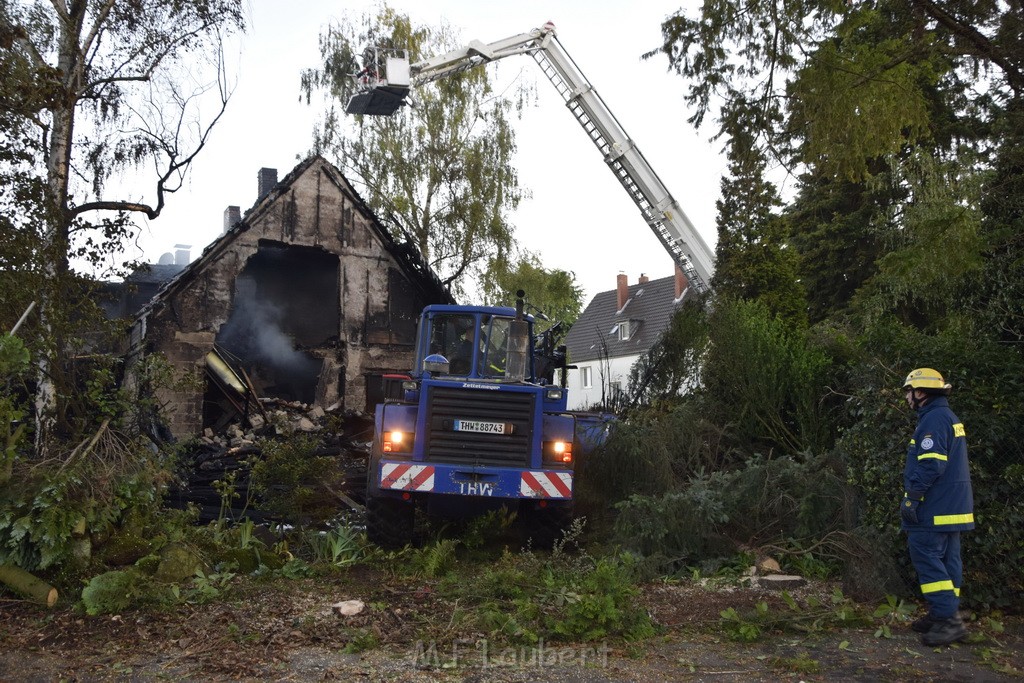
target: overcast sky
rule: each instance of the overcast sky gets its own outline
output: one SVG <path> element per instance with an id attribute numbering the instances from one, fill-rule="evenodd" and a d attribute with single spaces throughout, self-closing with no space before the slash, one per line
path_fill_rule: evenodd
<path id="1" fill-rule="evenodd" d="M 661 45 L 660 22 L 680 7 L 680 2 L 603 0 L 484 2 L 480 0 L 393 0 L 392 7 L 408 12 L 416 22 L 438 23 L 442 18 L 461 31 L 463 39 L 493 42 L 553 21 L 563 45 L 686 212 L 712 250 L 715 243 L 715 202 L 725 164 L 707 126 L 697 133 L 686 121 L 683 78 L 668 71 L 664 57 L 641 62 L 640 54 Z M 192 245 L 193 259 L 221 232 L 223 210 L 229 205 L 239 205 L 243 213 L 255 203 L 259 168 L 274 167 L 282 178 L 310 151 L 312 130 L 321 111 L 298 101 L 300 69 L 318 66 L 318 36 L 322 28 L 345 11 L 360 12 L 371 6 L 368 2 L 252 0 L 249 6 L 249 29 L 235 55 L 237 86 L 226 113 L 191 170 L 186 189 L 170 197 L 161 218 L 144 225 L 140 245 L 151 262 L 180 243 Z M 631 284 L 644 272 L 654 279 L 672 274 L 674 265 L 596 149 L 532 59 L 526 56 L 503 59 L 496 68 L 502 80 L 520 75 L 535 82 L 539 101 L 517 124 L 519 181 L 532 193 L 513 218 L 521 245 L 538 253 L 546 267 L 573 270 L 588 302 L 596 293 L 614 288 L 617 273 L 625 271 Z"/>

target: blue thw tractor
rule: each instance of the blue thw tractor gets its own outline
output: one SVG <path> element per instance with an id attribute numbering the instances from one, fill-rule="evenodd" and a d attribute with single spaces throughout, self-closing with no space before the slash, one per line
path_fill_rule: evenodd
<path id="1" fill-rule="evenodd" d="M 499 508 L 516 512 L 527 536 L 537 545 L 550 545 L 572 520 L 576 464 L 605 436 L 611 416 L 567 411 L 566 389 L 553 381 L 556 369 L 565 367 L 564 347 L 556 348 L 543 335 L 533 336 L 534 317 L 524 314 L 522 292 L 515 308 L 478 306 L 432 305 L 425 308 L 420 317 L 413 369 L 401 383 L 400 399 L 390 399 L 376 406 L 374 435 L 370 455 L 366 501 L 368 537 L 382 547 L 400 547 L 412 541 L 415 508 L 446 516 L 467 516 Z"/>

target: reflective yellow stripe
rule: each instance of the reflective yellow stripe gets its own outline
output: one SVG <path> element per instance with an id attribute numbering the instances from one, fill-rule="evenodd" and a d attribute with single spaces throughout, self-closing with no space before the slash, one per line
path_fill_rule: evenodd
<path id="1" fill-rule="evenodd" d="M 936 453 L 926 453 L 918 456 L 917 458 L 919 461 L 925 459 L 935 459 L 943 461 L 948 461 L 948 456 Z"/>
<path id="2" fill-rule="evenodd" d="M 953 425 L 954 435 L 956 437 L 965 437 L 965 431 L 964 427 L 962 423 L 957 423 Z"/>
<path id="3" fill-rule="evenodd" d="M 916 445 L 916 443 L 915 439 L 912 438 L 910 441 L 910 445 Z"/>
<path id="4" fill-rule="evenodd" d="M 954 587 L 953 592 L 954 590 L 954 594 L 958 597 L 960 596 L 960 587 Z"/>
<path id="5" fill-rule="evenodd" d="M 944 515 L 934 517 L 934 525 L 958 524 L 973 523 L 974 521 L 973 513 L 968 513 L 966 514 Z"/>
<path id="6" fill-rule="evenodd" d="M 944 580 L 925 584 L 921 584 L 920 588 L 923 594 L 927 594 L 944 591 L 956 591 L 951 580 Z"/>

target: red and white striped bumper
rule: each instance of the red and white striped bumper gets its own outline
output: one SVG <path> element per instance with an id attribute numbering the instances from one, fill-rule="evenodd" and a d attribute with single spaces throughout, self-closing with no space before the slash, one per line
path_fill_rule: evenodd
<path id="1" fill-rule="evenodd" d="M 525 471 L 521 473 L 520 492 L 521 497 L 538 498 L 572 498 L 572 473 L 563 472 Z"/>
<path id="2" fill-rule="evenodd" d="M 564 471 L 525 470 L 497 468 L 468 468 L 464 466 L 448 464 L 424 464 L 405 462 L 401 463 L 382 461 L 378 474 L 380 489 L 416 493 L 449 494 L 492 498 L 571 499 L 573 495 L 573 473 Z"/>
<path id="3" fill-rule="evenodd" d="M 384 463 L 381 466 L 381 478 L 380 485 L 382 489 L 413 491 L 421 492 L 434 490 L 435 470 L 433 466 L 406 464 Z"/>

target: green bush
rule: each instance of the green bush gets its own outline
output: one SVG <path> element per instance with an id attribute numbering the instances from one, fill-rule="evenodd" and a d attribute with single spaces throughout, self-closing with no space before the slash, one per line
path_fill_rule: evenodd
<path id="1" fill-rule="evenodd" d="M 950 403 L 967 427 L 978 529 L 964 535 L 965 581 L 963 599 L 967 606 L 1021 609 L 1024 592 L 1024 504 L 1019 493 L 1024 482 L 1024 448 L 1017 432 L 1024 421 L 1024 358 L 1018 345 L 1006 344 L 972 312 L 951 310 L 922 322 L 914 310 L 871 309 L 855 322 L 836 315 L 808 331 L 786 325 L 756 302 L 719 299 L 701 316 L 691 311 L 677 318 L 702 329 L 673 328 L 642 365 L 658 371 L 639 395 L 650 402 L 624 419 L 607 448 L 582 464 L 580 491 L 597 502 L 617 503 L 615 529 L 619 540 L 672 570 L 734 552 L 741 545 L 771 544 L 782 550 L 791 567 L 821 574 L 842 562 L 850 593 L 874 599 L 887 593 L 914 595 L 916 586 L 895 509 L 902 490 L 903 453 L 917 417 L 904 404 L 901 383 L 909 368 L 937 366 L 956 386 Z"/>
<path id="2" fill-rule="evenodd" d="M 633 496 L 619 504 L 615 529 L 618 542 L 648 557 L 660 558 L 669 570 L 706 562 L 734 554 L 740 547 L 756 547 L 769 543 L 790 545 L 796 552 L 800 540 L 819 539 L 843 527 L 843 482 L 830 461 L 822 457 L 803 460 L 788 457 L 768 458 L 758 456 L 751 459 L 740 469 L 696 475 L 686 486 L 659 496 Z"/>
<path id="3" fill-rule="evenodd" d="M 115 570 L 106 572 L 93 577 L 82 591 L 81 602 L 87 614 L 94 616 L 108 614 L 119 614 L 131 608 L 150 607 L 173 604 L 177 599 L 173 587 L 162 585 L 153 581 L 142 571 L 136 568 L 129 568 L 124 570 Z"/>
<path id="4" fill-rule="evenodd" d="M 34 466 L 15 467 L 12 478 L 0 488 L 0 498 L 8 502 L 0 510 L 0 562 L 9 562 L 28 570 L 53 566 L 72 558 L 72 541 L 84 524 L 87 533 L 102 537 L 108 536 L 127 511 L 157 510 L 161 503 L 161 490 L 168 471 L 164 458 L 122 434 L 112 433 L 109 440 L 99 441 L 92 451 L 83 455 L 72 452 L 61 462 L 46 462 Z"/>
<path id="5" fill-rule="evenodd" d="M 917 417 L 905 406 L 900 385 L 908 369 L 924 365 L 938 368 L 955 386 L 949 403 L 966 427 L 975 505 L 976 530 L 963 534 L 964 584 L 962 596 L 965 606 L 1024 609 L 1024 574 L 1019 570 L 1024 562 L 1024 502 L 1019 494 L 1024 483 L 1024 450 L 1019 437 L 1019 425 L 1024 423 L 1024 360 L 1016 350 L 985 340 L 985 335 L 968 327 L 956 326 L 928 335 L 892 321 L 881 322 L 860 340 L 862 347 L 873 350 L 849 373 L 855 378 L 848 404 L 848 425 L 835 447 L 835 454 L 845 462 L 850 482 L 861 492 L 852 524 L 880 531 L 889 544 L 890 561 L 904 568 L 905 593 L 919 598 L 906 554 L 905 539 L 899 532 L 898 500 L 902 493 L 903 456 Z M 888 360 L 883 364 L 876 361 L 880 356 Z"/>
<path id="6" fill-rule="evenodd" d="M 256 458 L 252 464 L 250 483 L 250 493 L 260 500 L 260 508 L 282 519 L 301 525 L 326 523 L 337 514 L 338 506 L 337 500 L 329 491 L 345 489 L 345 473 L 339 466 L 336 458 L 315 454 L 322 445 L 318 437 L 311 435 L 299 435 L 283 441 L 265 440 L 260 443 L 262 457 Z"/>
<path id="7" fill-rule="evenodd" d="M 26 442 L 11 444 L 11 433 L 0 466 L 0 499 L 6 503 L 0 508 L 0 563 L 10 563 L 29 571 L 56 566 L 76 564 L 75 541 L 85 533 L 101 545 L 129 513 L 135 516 L 154 516 L 161 505 L 161 493 L 169 478 L 171 453 L 155 450 L 139 429 L 144 413 L 154 402 L 115 384 L 111 368 L 118 364 L 113 358 L 104 357 L 81 371 L 85 388 L 75 399 L 69 422 L 74 431 L 64 434 L 66 441 L 50 443 L 48 459 L 41 459 Z M 12 356 L 10 338 L 1 345 L 0 378 L 5 388 L 10 377 L 2 374 L 23 371 L 28 361 L 23 348 Z M 136 389 L 158 381 L 167 365 L 156 359 L 139 362 Z M 11 419 L 25 417 L 21 411 L 11 411 L 12 399 L 8 396 L 0 396 L 0 417 L 9 429 Z"/>
<path id="8" fill-rule="evenodd" d="M 567 543 L 558 543 L 550 555 L 525 552 L 514 554 L 506 550 L 498 561 L 463 572 L 451 572 L 443 583 L 463 604 L 473 608 L 469 612 L 470 626 L 496 637 L 523 644 L 534 644 L 540 641 L 585 641 L 611 637 L 639 639 L 653 635 L 655 629 L 647 613 L 638 604 L 638 567 L 635 559 L 629 555 L 594 558 L 582 551 L 570 553 L 565 550 L 583 529 L 576 524 L 568 535 Z"/>
<path id="9" fill-rule="evenodd" d="M 10 480 L 18 450 L 21 446 L 26 426 L 23 421 L 29 415 L 26 407 L 12 395 L 12 386 L 16 381 L 29 367 L 30 356 L 24 345 L 18 338 L 5 334 L 0 336 L 0 426 L 0 486 Z"/>

